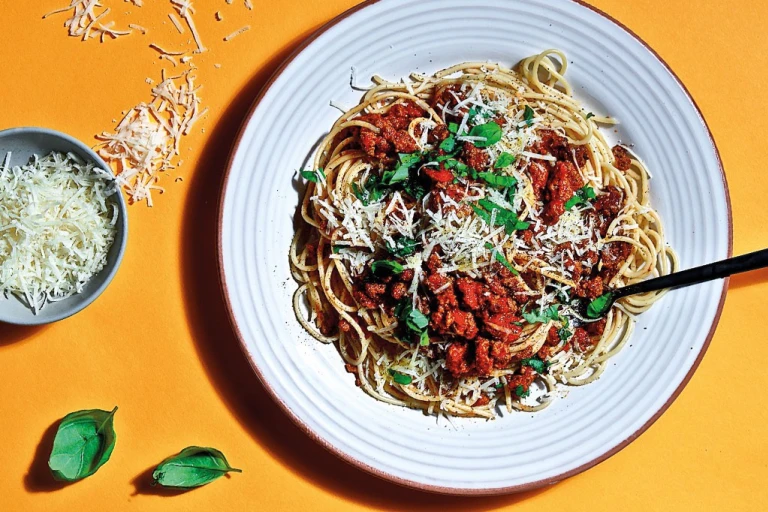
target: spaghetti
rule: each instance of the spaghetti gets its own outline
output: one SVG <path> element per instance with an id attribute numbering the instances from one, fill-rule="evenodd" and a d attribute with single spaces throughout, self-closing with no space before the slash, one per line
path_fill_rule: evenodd
<path id="1" fill-rule="evenodd" d="M 320 342 L 335 343 L 360 388 L 378 400 L 438 414 L 492 418 L 501 410 L 539 411 L 551 403 L 561 386 L 586 384 L 596 380 L 633 333 L 634 316 L 646 310 L 663 294 L 657 292 L 623 298 L 601 320 L 586 319 L 579 306 L 610 289 L 674 271 L 677 256 L 665 243 L 661 219 L 649 205 L 649 175 L 642 162 L 625 146 L 610 146 L 597 126 L 615 124 L 613 119 L 586 112 L 572 95 L 572 87 L 564 77 L 568 63 L 562 51 L 549 50 L 521 61 L 513 71 L 495 63 L 463 62 L 431 76 L 415 74 L 395 84 L 375 76 L 361 103 L 340 117 L 316 151 L 313 170 L 301 171 L 309 184 L 300 206 L 301 223 L 290 249 L 291 270 L 299 286 L 294 295 L 294 308 L 301 325 Z"/>

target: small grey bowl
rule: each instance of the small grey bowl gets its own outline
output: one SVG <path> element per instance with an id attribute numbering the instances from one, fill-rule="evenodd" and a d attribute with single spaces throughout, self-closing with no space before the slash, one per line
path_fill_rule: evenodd
<path id="1" fill-rule="evenodd" d="M 41 325 L 55 322 L 74 315 L 92 303 L 107 287 L 117 272 L 125 252 L 128 228 L 126 204 L 121 192 L 109 197 L 118 206 L 118 219 L 115 239 L 108 253 L 106 266 L 86 284 L 83 292 L 57 302 L 47 304 L 36 315 L 17 298 L 0 293 L 0 322 L 21 325 Z M 10 165 L 24 165 L 33 154 L 44 156 L 52 152 L 73 153 L 103 169 L 108 170 L 107 164 L 89 147 L 71 136 L 49 129 L 33 127 L 23 127 L 0 131 L 0 163 L 4 162 L 5 156 L 8 152 L 12 153 Z"/>

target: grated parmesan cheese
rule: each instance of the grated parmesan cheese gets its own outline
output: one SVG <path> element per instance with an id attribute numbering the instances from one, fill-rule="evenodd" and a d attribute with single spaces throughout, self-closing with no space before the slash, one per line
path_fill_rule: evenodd
<path id="1" fill-rule="evenodd" d="M 156 184 L 161 173 L 174 169 L 173 159 L 180 154 L 179 146 L 182 137 L 188 134 L 192 127 L 208 110 L 200 110 L 200 102 L 192 73 L 188 71 L 179 76 L 166 78 L 163 73 L 162 81 L 152 89 L 152 100 L 148 103 L 142 103 L 131 109 L 117 126 L 114 133 L 105 132 L 96 137 L 104 142 L 98 153 L 114 167 L 117 183 L 124 189 L 132 203 L 146 200 L 148 206 L 153 206 L 152 191 L 156 190 L 162 193 L 163 189 Z"/>
<path id="2" fill-rule="evenodd" d="M 101 42 L 105 41 L 105 35 L 115 39 L 121 36 L 128 35 L 133 31 L 123 31 L 113 29 L 114 21 L 105 25 L 101 23 L 97 23 L 110 13 L 111 9 L 107 8 L 97 14 L 95 12 L 97 8 L 103 7 L 99 0 L 71 0 L 70 5 L 47 13 L 42 17 L 45 19 L 52 15 L 71 11 L 71 17 L 66 20 L 64 25 L 68 30 L 68 34 L 73 37 L 81 37 L 83 41 L 94 38 L 99 38 Z"/>
<path id="3" fill-rule="evenodd" d="M 251 25 L 247 25 L 230 34 L 225 37 L 224 38 L 224 42 L 229 41 L 233 39 L 239 35 L 249 30 Z"/>
<path id="4" fill-rule="evenodd" d="M 43 157 L 34 156 L 28 164 L 10 168 L 10 153 L 0 168 L 0 268 L 0 293 L 16 296 L 37 314 L 47 303 L 58 301 L 81 292 L 88 281 L 106 266 L 108 251 L 115 238 L 118 208 L 107 200 L 116 190 L 112 175 L 73 154 L 52 153 Z"/>

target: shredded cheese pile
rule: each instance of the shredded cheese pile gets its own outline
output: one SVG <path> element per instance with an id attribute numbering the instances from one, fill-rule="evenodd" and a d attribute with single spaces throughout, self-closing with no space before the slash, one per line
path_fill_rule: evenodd
<path id="1" fill-rule="evenodd" d="M 118 210 L 115 204 L 106 199 L 117 191 L 111 174 L 83 161 L 74 154 L 52 153 L 44 157 L 34 157 L 27 165 L 10 167 L 10 153 L 0 168 L 0 293 L 17 296 L 37 314 L 47 303 L 58 301 L 81 292 L 87 282 L 105 267 L 108 251 L 115 238 Z"/>
<path id="2" fill-rule="evenodd" d="M 93 38 L 99 37 L 101 42 L 104 42 L 106 36 L 116 39 L 121 36 L 129 35 L 132 31 L 130 30 L 124 31 L 114 29 L 115 24 L 114 20 L 103 25 L 101 22 L 112 9 L 107 8 L 97 14 L 96 10 L 104 6 L 97 0 L 72 0 L 69 6 L 51 11 L 43 16 L 44 19 L 54 14 L 72 11 L 70 18 L 65 21 L 64 26 L 68 28 L 69 35 L 73 37 L 81 37 L 83 41 Z M 135 4 L 141 7 L 141 2 Z"/>
<path id="3" fill-rule="evenodd" d="M 165 191 L 156 184 L 160 173 L 176 168 L 173 159 L 178 155 L 181 138 L 188 134 L 198 119 L 206 113 L 208 108 L 200 110 L 200 100 L 197 95 L 200 86 L 195 86 L 195 79 L 190 70 L 181 75 L 173 77 L 162 77 L 162 81 L 152 89 L 152 100 L 148 103 L 142 103 L 131 109 L 117 126 L 114 133 L 103 133 L 96 137 L 105 143 L 98 153 L 115 167 L 117 183 L 124 188 L 131 202 L 147 201 L 148 206 L 153 206 L 152 190 Z"/>

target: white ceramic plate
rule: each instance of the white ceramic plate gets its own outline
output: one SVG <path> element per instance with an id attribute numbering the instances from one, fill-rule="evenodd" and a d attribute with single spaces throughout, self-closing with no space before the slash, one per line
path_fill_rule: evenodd
<path id="1" fill-rule="evenodd" d="M 395 80 L 415 70 L 428 73 L 466 60 L 490 60 L 512 65 L 524 57 L 554 46 L 565 51 L 571 62 L 567 73 L 577 95 L 594 111 L 615 116 L 623 123 L 611 137 L 633 145 L 652 171 L 652 200 L 665 222 L 669 242 L 675 247 L 685 268 L 730 256 L 731 222 L 727 189 L 717 151 L 699 111 L 677 78 L 643 42 L 605 15 L 572 0 L 383 0 L 363 4 L 329 23 L 284 65 L 255 104 L 243 128 L 231 160 L 223 192 L 219 243 L 222 281 L 232 320 L 253 367 L 281 407 L 311 436 L 344 459 L 375 474 L 403 484 L 438 492 L 472 494 L 511 492 L 555 482 L 604 460 L 636 438 L 666 409 L 692 375 L 715 329 L 726 288 L 722 281 L 673 292 L 642 316 L 634 337 L 595 384 L 576 389 L 540 414 L 508 414 L 494 421 L 456 419 L 453 426 L 417 412 L 377 402 L 356 388 L 334 346 L 323 346 L 309 337 L 294 318 L 290 300 L 295 287 L 289 273 L 288 250 L 294 231 L 293 220 L 299 196 L 292 178 L 340 113 L 328 104 L 330 100 L 351 108 L 362 96 L 350 88 L 350 67 L 356 67 L 359 82 L 375 73 Z"/>

